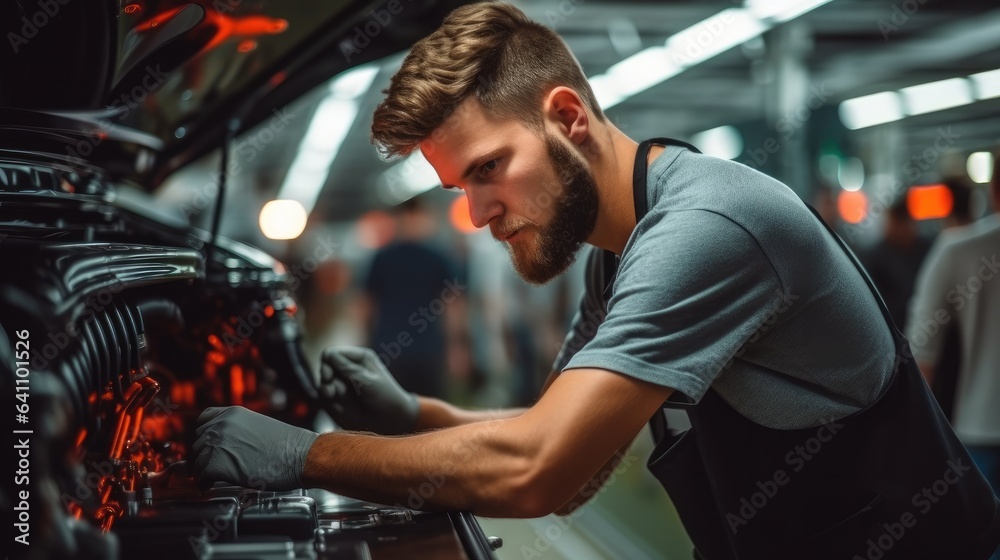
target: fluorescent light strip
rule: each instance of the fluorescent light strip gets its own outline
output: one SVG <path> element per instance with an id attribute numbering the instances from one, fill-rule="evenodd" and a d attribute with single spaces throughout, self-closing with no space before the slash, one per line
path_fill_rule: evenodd
<path id="1" fill-rule="evenodd" d="M 842 123 L 849 129 L 854 130 L 901 120 L 906 117 L 938 111 L 971 104 L 981 100 L 1000 97 L 1000 69 L 964 76 L 912 86 L 896 91 L 887 91 L 846 100 L 839 105 L 839 112 Z"/>
<path id="2" fill-rule="evenodd" d="M 355 122 L 360 107 L 358 99 L 368 91 L 379 70 L 377 66 L 360 66 L 344 73 L 330 82 L 328 94 L 319 104 L 301 141 L 296 156 L 288 170 L 276 197 L 280 200 L 294 200 L 301 203 L 307 214 L 311 212 L 326 181 L 333 161 L 343 141 Z"/>
<path id="3" fill-rule="evenodd" d="M 977 100 L 983 100 L 998 97 L 1000 97 L 1000 69 L 980 73 L 969 76 L 975 86 Z"/>
<path id="4" fill-rule="evenodd" d="M 612 107 L 641 92 L 717 55 L 757 37 L 777 25 L 800 16 L 833 0 L 746 0 L 744 7 L 724 10 L 669 37 L 663 46 L 644 49 L 609 68 L 607 72 L 588 78 L 599 103 L 604 110 Z"/>
<path id="5" fill-rule="evenodd" d="M 945 80 L 918 85 L 901 89 L 899 93 L 904 97 L 907 115 L 917 115 L 946 109 L 971 103 L 973 99 L 969 81 L 965 78 L 954 78 Z"/>
<path id="6" fill-rule="evenodd" d="M 904 115 L 900 97 L 897 92 L 887 91 L 848 100 L 841 103 L 838 109 L 841 120 L 847 128 L 854 130 L 886 123 L 901 119 Z"/>

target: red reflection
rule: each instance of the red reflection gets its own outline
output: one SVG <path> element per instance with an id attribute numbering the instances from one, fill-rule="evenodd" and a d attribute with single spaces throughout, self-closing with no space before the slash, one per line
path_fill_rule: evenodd
<path id="1" fill-rule="evenodd" d="M 237 17 L 213 11 L 207 11 L 205 15 L 205 21 L 216 28 L 216 33 L 201 51 L 202 53 L 213 49 L 231 37 L 240 37 L 245 39 L 236 47 L 242 52 L 248 52 L 256 48 L 256 42 L 248 38 L 268 34 L 279 34 L 288 28 L 287 20 L 280 18 L 273 18 L 256 14 L 242 17 Z M 163 12 L 140 24 L 135 27 L 136 31 L 147 31 L 167 22 L 175 16 L 183 7 L 178 7 Z M 138 4 L 131 4 L 125 8 L 126 13 L 133 13 L 141 9 Z M 131 12 L 127 11 L 131 6 L 136 6 Z"/>
<path id="2" fill-rule="evenodd" d="M 126 5 L 123 9 L 124 14 L 132 14 L 141 11 L 141 6 L 136 3 Z"/>
<path id="3" fill-rule="evenodd" d="M 209 51 L 231 37 L 238 36 L 243 38 L 267 34 L 277 34 L 286 30 L 288 26 L 287 20 L 259 15 L 253 15 L 237 18 L 229 15 L 216 12 L 206 12 L 206 20 L 217 28 L 216 34 L 208 44 L 203 48 L 202 52 Z"/>

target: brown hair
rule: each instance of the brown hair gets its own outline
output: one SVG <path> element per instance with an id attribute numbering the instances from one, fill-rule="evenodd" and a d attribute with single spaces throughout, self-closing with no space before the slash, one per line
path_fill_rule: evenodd
<path id="1" fill-rule="evenodd" d="M 517 8 L 507 3 L 485 2 L 461 7 L 451 12 L 438 29 L 415 44 L 386 90 L 387 97 L 375 110 L 371 131 L 371 141 L 385 158 L 409 154 L 449 116 L 457 105 L 472 95 L 492 117 L 517 117 L 534 129 L 541 130 L 540 101 L 546 90 L 561 85 L 574 89 L 598 119 L 604 121 L 605 117 L 579 64 L 561 38 L 552 30 L 531 20 Z"/>

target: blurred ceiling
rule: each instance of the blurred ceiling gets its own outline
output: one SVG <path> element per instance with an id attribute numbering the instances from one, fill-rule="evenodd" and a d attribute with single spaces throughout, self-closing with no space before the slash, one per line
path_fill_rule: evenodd
<path id="1" fill-rule="evenodd" d="M 832 108 L 845 99 L 1000 68 L 1000 8 L 992 1 L 958 0 L 834 0 L 809 13 L 685 71 L 611 108 L 607 113 L 617 126 L 634 139 L 665 135 L 682 138 L 718 126 L 760 121 L 763 128 L 767 113 L 775 118 L 776 74 L 794 51 L 800 79 L 823 92 Z M 566 40 L 588 76 L 596 75 L 642 48 L 661 44 L 670 36 L 725 9 L 741 6 L 742 2 L 713 0 L 615 2 L 590 0 L 543 0 L 515 2 L 532 17 L 555 28 Z M 354 219 L 364 211 L 383 206 L 374 187 L 381 173 L 391 165 L 381 162 L 367 140 L 371 115 L 390 77 L 402 59 L 402 54 L 385 60 L 367 95 L 361 98 L 359 114 L 337 154 L 311 219 L 331 221 Z M 1000 139 L 1000 98 L 906 119 L 896 124 L 905 147 L 917 153 L 935 140 L 940 126 L 951 126 L 957 139 L 952 148 L 967 150 L 995 147 Z M 256 174 L 260 190 L 276 192 L 294 155 L 296 142 L 305 132 L 311 118 L 296 117 L 288 131 L 290 142 L 260 154 L 247 170 Z M 317 106 L 322 95 L 309 95 L 301 102 L 306 116 Z"/>

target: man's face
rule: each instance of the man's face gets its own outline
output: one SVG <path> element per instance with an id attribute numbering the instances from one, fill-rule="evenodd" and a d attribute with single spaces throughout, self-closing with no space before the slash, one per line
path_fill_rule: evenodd
<path id="1" fill-rule="evenodd" d="M 474 99 L 466 99 L 431 136 L 420 144 L 421 151 L 437 172 L 444 185 L 463 189 L 468 198 L 472 223 L 478 227 L 489 226 L 493 236 L 508 246 L 514 268 L 528 282 L 541 285 L 566 270 L 575 260 L 576 253 L 593 231 L 597 216 L 598 198 L 594 177 L 584 160 L 552 133 L 546 133 L 544 138 L 517 119 L 497 119 L 488 115 Z"/>

